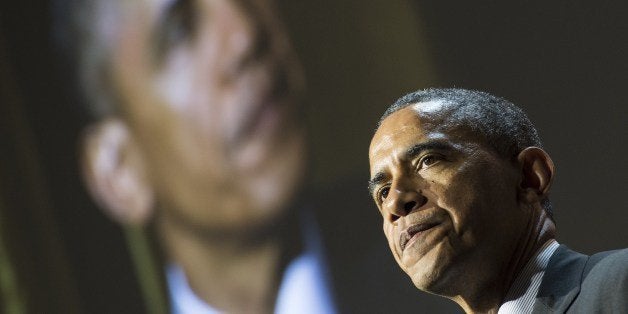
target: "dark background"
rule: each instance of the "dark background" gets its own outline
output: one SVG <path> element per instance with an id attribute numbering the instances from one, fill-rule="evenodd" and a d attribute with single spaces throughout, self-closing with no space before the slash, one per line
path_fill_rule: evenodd
<path id="1" fill-rule="evenodd" d="M 361 265 L 355 272 L 377 269 L 381 273 L 353 286 L 373 286 L 415 299 L 414 312 L 450 312 L 457 308 L 440 299 L 419 294 L 394 263 L 385 243 L 379 216 L 366 191 L 368 175 L 367 149 L 376 121 L 387 106 L 404 93 L 427 87 L 460 87 L 483 90 L 507 98 L 524 109 L 535 124 L 558 169 L 551 196 L 555 208 L 559 242 L 585 253 L 628 246 L 627 155 L 628 110 L 624 94 L 628 76 L 627 5 L 617 2 L 554 1 L 550 2 L 473 2 L 381 0 L 368 1 L 348 0 L 293 1 L 279 0 L 281 10 L 308 77 L 308 119 L 312 149 L 311 186 L 326 193 L 325 205 L 319 208 L 324 228 L 336 235 L 327 255 L 342 265 Z M 98 212 L 80 189 L 71 165 L 76 163 L 74 135 L 80 127 L 68 106 L 71 101 L 58 92 L 66 82 L 52 75 L 47 5 L 5 1 L 0 7 L 0 144 L 0 232 L 10 254 L 27 299 L 36 311 L 46 309 L 46 304 L 59 308 L 80 308 L 75 296 L 90 296 L 100 306 L 126 292 L 114 287 L 137 284 L 127 277 L 106 281 L 107 273 L 131 273 L 121 231 Z M 387 307 L 392 313 L 409 310 L 398 304 L 387 303 L 374 289 L 368 297 L 376 306 L 363 308 L 364 312 L 374 312 Z M 352 299 L 352 285 L 341 286 L 343 297 Z M 100 282 L 110 295 L 103 295 L 89 282 Z M 112 257 L 108 264 L 99 263 L 103 255 Z"/>
<path id="2" fill-rule="evenodd" d="M 312 4 L 285 2 L 286 19 L 309 78 L 309 105 L 314 151 L 314 177 L 317 184 L 330 186 L 340 177 L 351 177 L 365 182 L 368 178 L 368 146 L 376 122 L 381 114 L 395 99 L 408 92 L 427 87 L 458 87 L 483 90 L 508 99 L 524 109 L 538 129 L 546 149 L 554 160 L 557 170 L 551 196 L 555 209 L 560 241 L 586 253 L 627 246 L 628 242 L 628 189 L 628 108 L 626 98 L 628 75 L 628 4 L 618 2 L 550 1 L 498 2 L 398 1 L 344 1 L 322 0 Z"/>

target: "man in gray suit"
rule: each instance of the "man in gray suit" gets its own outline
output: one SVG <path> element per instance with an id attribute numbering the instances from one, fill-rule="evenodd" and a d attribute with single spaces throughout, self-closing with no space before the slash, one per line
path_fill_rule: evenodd
<path id="1" fill-rule="evenodd" d="M 555 241 L 556 229 L 548 196 L 554 174 L 554 164 L 543 148 L 536 130 L 522 110 L 506 100 L 482 92 L 459 89 L 428 89 L 409 94 L 401 98 L 383 114 L 369 148 L 370 172 L 369 190 L 383 218 L 383 229 L 394 257 L 400 266 L 410 277 L 418 289 L 454 300 L 468 313 L 595 312 L 628 312 L 628 250 L 599 253 L 589 257 L 572 251 Z"/>

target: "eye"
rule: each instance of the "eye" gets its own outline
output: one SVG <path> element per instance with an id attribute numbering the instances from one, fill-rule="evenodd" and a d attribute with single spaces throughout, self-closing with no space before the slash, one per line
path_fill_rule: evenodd
<path id="1" fill-rule="evenodd" d="M 161 59 L 173 48 L 189 39 L 194 35 L 194 31 L 196 27 L 196 17 L 194 4 L 192 0 L 177 0 L 172 3 L 165 11 L 159 21 L 155 34 L 156 53 L 158 58 Z"/>
<path id="2" fill-rule="evenodd" d="M 429 167 L 436 163 L 441 159 L 440 156 L 434 155 L 426 155 L 420 159 L 418 164 L 418 168 L 419 170 L 424 168 Z"/>
<path id="3" fill-rule="evenodd" d="M 379 202 L 383 202 L 386 198 L 388 195 L 390 188 L 389 186 L 384 186 L 379 190 L 377 194 L 377 198 Z"/>

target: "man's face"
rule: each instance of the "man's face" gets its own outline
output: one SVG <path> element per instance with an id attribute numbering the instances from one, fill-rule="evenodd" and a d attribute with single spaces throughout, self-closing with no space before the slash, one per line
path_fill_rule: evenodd
<path id="1" fill-rule="evenodd" d="M 271 221 L 280 214 L 295 193 L 303 170 L 304 150 L 303 133 L 297 118 L 299 109 L 295 99 L 303 84 L 300 68 L 276 15 L 275 8 L 266 0 L 187 0 L 120 1 L 119 16 L 110 28 L 112 35 L 111 82 L 117 94 L 122 116 L 130 129 L 145 161 L 149 178 L 162 214 L 174 216 L 179 220 L 204 228 L 231 229 L 244 229 Z"/>
<path id="2" fill-rule="evenodd" d="M 474 137 L 466 134 L 462 129 L 444 129 L 440 127 L 447 117 L 440 112 L 443 103 L 435 101 L 410 106 L 396 112 L 385 119 L 372 140 L 369 151 L 372 195 L 383 218 L 383 229 L 394 257 L 403 270 L 408 274 L 419 289 L 446 296 L 455 296 L 466 285 L 470 285 L 503 270 L 525 223 L 525 214 L 518 208 L 516 191 L 519 181 L 515 167 L 510 161 L 504 160 Z"/>

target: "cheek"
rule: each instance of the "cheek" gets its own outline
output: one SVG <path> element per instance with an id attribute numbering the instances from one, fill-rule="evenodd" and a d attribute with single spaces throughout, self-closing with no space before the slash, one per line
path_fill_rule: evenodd
<path id="1" fill-rule="evenodd" d="M 477 206 L 479 192 L 477 188 L 479 183 L 476 176 L 472 176 L 461 167 L 455 172 L 445 173 L 439 178 L 431 181 L 430 192 L 433 193 L 432 198 L 437 204 L 437 206 L 445 210 L 448 214 L 451 220 L 456 233 L 462 233 L 468 222 L 474 219 L 474 210 Z"/>
<path id="2" fill-rule="evenodd" d="M 391 236 L 390 237 L 391 232 L 391 228 L 392 229 L 389 223 L 383 222 L 382 228 L 384 232 L 385 237 L 387 238 L 388 242 L 390 242 Z"/>
<path id="3" fill-rule="evenodd" d="M 212 71 L 208 70 L 207 66 L 203 66 L 199 60 L 191 50 L 181 48 L 174 51 L 167 59 L 163 68 L 153 84 L 154 92 L 163 103 L 172 113 L 177 115 L 186 124 L 192 125 L 200 133 L 208 135 L 217 133 L 217 130 L 223 130 L 225 121 L 223 112 L 229 101 L 225 96 L 229 94 L 225 85 L 221 87 Z"/>
<path id="4" fill-rule="evenodd" d="M 194 75 L 194 69 L 191 62 L 189 52 L 183 49 L 176 49 L 166 59 L 162 70 L 155 81 L 155 91 L 159 96 L 170 104 L 173 110 L 182 112 L 189 111 L 192 98 Z"/>
<path id="5" fill-rule="evenodd" d="M 395 238 L 395 229 L 393 225 L 389 223 L 385 222 L 383 224 L 383 228 L 385 236 L 386 236 L 389 247 L 394 257 L 398 260 L 399 256 L 399 253 L 397 252 L 396 243 L 394 240 Z"/>
<path id="6" fill-rule="evenodd" d="M 453 184 L 444 188 L 443 196 L 440 200 L 439 205 L 448 210 L 449 210 L 450 214 L 455 225 L 459 225 L 462 222 L 459 220 L 466 218 L 470 213 L 471 209 L 473 206 L 475 192 L 467 186 L 462 186 L 458 184 Z"/>
<path id="7" fill-rule="evenodd" d="M 500 180 L 505 176 L 494 167 L 475 164 L 473 167 L 461 167 L 458 172 L 450 177 L 449 183 L 439 186 L 442 190 L 439 205 L 449 212 L 456 233 L 466 242 L 474 242 L 492 232 L 502 220 L 509 220 L 508 213 L 516 198 L 514 192 L 509 190 L 507 180 Z"/>

